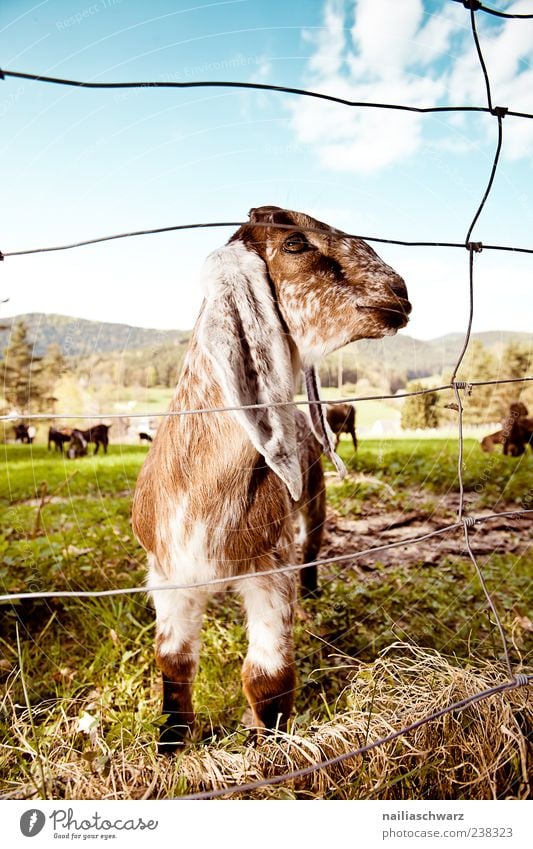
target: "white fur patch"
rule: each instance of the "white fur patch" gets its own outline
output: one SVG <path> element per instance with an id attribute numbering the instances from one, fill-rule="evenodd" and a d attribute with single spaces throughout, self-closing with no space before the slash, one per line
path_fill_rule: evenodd
<path id="1" fill-rule="evenodd" d="M 291 621 L 289 604 L 283 594 L 278 593 L 273 582 L 266 589 L 252 579 L 239 584 L 239 591 L 243 598 L 246 607 L 248 638 L 249 645 L 246 660 L 267 674 L 274 675 L 287 664 L 284 651 L 288 632 L 287 623 Z"/>
<path id="2" fill-rule="evenodd" d="M 204 590 L 184 590 L 162 589 L 152 593 L 157 619 L 157 632 L 160 640 L 158 647 L 160 653 L 172 655 L 182 650 L 185 644 L 189 650 L 197 658 L 199 654 L 200 642 L 200 635 L 207 594 Z M 149 555 L 148 587 L 166 587 L 175 582 L 162 577 L 155 564 L 155 559 L 153 555 Z"/>

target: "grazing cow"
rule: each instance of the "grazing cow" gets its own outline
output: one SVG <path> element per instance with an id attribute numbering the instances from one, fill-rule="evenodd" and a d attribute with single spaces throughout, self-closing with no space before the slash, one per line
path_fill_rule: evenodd
<path id="1" fill-rule="evenodd" d="M 335 448 L 337 448 L 340 440 L 340 434 L 344 432 L 351 435 L 355 452 L 357 449 L 357 441 L 355 429 L 355 408 L 350 404 L 338 404 L 334 405 L 328 405 L 326 413 L 328 423 L 332 431 L 336 437 Z"/>
<path id="2" fill-rule="evenodd" d="M 152 436 L 145 432 L 139 432 L 139 437 L 141 442 L 144 441 L 151 443 L 153 442 L 153 440 Z"/>

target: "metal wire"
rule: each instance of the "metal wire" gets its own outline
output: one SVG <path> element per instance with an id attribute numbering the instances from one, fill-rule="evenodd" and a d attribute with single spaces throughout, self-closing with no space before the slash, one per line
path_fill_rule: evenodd
<path id="1" fill-rule="evenodd" d="M 180 800 L 204 800 L 217 798 L 238 793 L 247 793 L 266 786 L 271 786 L 306 776 L 354 758 L 393 741 L 414 731 L 426 724 L 436 720 L 454 711 L 460 711 L 472 704 L 508 690 L 529 685 L 533 680 L 533 675 L 517 675 L 514 679 L 470 696 L 445 707 L 384 737 L 366 745 L 301 769 L 292 772 L 239 785 L 185 795 L 176 798 Z"/>
<path id="2" fill-rule="evenodd" d="M 245 580 L 298 571 L 310 566 L 321 566 L 333 563 L 347 563 L 364 556 L 400 547 L 416 544 L 457 530 L 463 526 L 462 520 L 419 536 L 408 538 L 342 555 L 338 555 L 300 564 L 294 564 L 256 572 L 251 572 L 186 584 L 175 584 L 169 583 L 162 586 L 142 586 L 90 591 L 43 591 L 12 593 L 0 595 L 0 602 L 16 600 L 87 598 L 98 598 L 173 590 L 184 590 L 214 587 L 222 587 Z M 495 519 L 510 518 L 519 518 L 524 515 L 533 513 L 533 508 L 514 511 L 501 512 L 470 518 L 472 525 Z M 227 565 L 233 561 L 224 561 Z"/>
<path id="3" fill-rule="evenodd" d="M 164 411 L 133 413 L 102 413 L 94 414 L 72 413 L 28 413 L 23 415 L 11 413 L 0 415 L 0 422 L 18 421 L 22 418 L 29 421 L 45 421 L 61 419 L 97 419 L 150 418 L 182 416 L 231 412 L 242 410 L 261 409 L 292 406 L 307 406 L 311 403 L 326 405 L 335 405 L 376 400 L 393 400 L 406 398 L 448 390 L 454 390 L 455 385 L 459 388 L 491 385 L 511 384 L 533 381 L 533 376 L 526 376 L 518 378 L 501 378 L 492 380 L 458 381 L 437 387 L 423 389 L 400 393 L 365 396 L 354 396 L 338 399 L 319 400 L 311 402 L 305 399 L 282 402 L 235 406 Z"/>
<path id="4" fill-rule="evenodd" d="M 83 240 L 76 242 L 53 246 L 45 246 L 15 251 L 0 251 L 0 262 L 8 257 L 12 257 L 69 250 L 111 241 L 147 235 L 154 235 L 187 230 L 233 227 L 240 227 L 250 223 L 245 221 L 237 222 L 210 222 L 174 225 L 156 228 L 131 231 Z M 469 249 L 469 245 L 462 242 L 416 241 L 394 239 L 375 236 L 359 235 L 329 231 L 327 237 L 362 240 L 372 243 L 387 244 L 405 247 L 426 247 L 460 249 Z M 484 250 L 529 254 L 533 254 L 533 248 L 509 245 L 497 245 L 476 243 Z M 321 228 L 299 227 L 306 232 L 324 232 Z M 292 225 L 275 224 L 277 229 L 293 229 Z M 272 225 L 256 222 L 253 227 L 272 227 Z"/>
<path id="5" fill-rule="evenodd" d="M 453 0 L 453 2 L 458 2 L 472 11 L 481 11 L 500 18 L 511 19 L 533 19 L 533 14 L 509 13 L 494 9 L 485 5 L 477 0 Z"/>
<path id="6" fill-rule="evenodd" d="M 379 102 L 359 101 L 338 97 L 314 90 L 260 83 L 233 81 L 161 81 L 111 82 L 90 82 L 0 69 L 0 80 L 8 77 L 31 80 L 32 81 L 88 89 L 120 89 L 175 88 L 179 89 L 196 88 L 230 88 L 284 93 L 323 100 L 346 106 L 358 108 L 371 108 L 410 112 L 422 114 L 459 112 L 490 113 L 491 109 L 486 107 L 461 105 L 453 106 L 416 107 L 411 105 Z M 509 111 L 510 116 L 533 119 L 533 114 Z"/>

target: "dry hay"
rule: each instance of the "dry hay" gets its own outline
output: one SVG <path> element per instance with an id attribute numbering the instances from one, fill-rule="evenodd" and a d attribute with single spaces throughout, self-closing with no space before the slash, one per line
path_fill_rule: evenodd
<path id="1" fill-rule="evenodd" d="M 505 670 L 487 663 L 462 669 L 435 652 L 397 642 L 371 664 L 349 662 L 353 678 L 344 695 L 347 707 L 327 723 L 308 726 L 303 737 L 293 733 L 267 738 L 257 747 L 242 745 L 242 734 L 224 739 L 221 744 L 192 747 L 176 758 L 156 758 L 153 745 L 138 743 L 108 752 L 102 737 L 92 739 L 105 769 L 98 769 L 96 760 L 50 756 L 46 760 L 44 781 L 46 798 L 95 799 L 174 798 L 184 794 L 230 787 L 288 773 L 349 752 L 404 728 L 446 707 L 506 681 Z M 533 796 L 533 706 L 530 685 L 507 690 L 435 719 L 391 742 L 308 775 L 225 798 L 451 799 L 529 798 Z M 35 785 L 10 789 L 9 798 L 27 798 L 41 794 L 37 779 Z"/>
<path id="2" fill-rule="evenodd" d="M 285 784 L 298 797 L 359 799 L 468 798 L 526 798 L 533 795 L 533 704 L 528 687 L 505 691 L 429 722 L 390 743 Z M 371 665 L 358 665 L 347 695 L 348 708 L 330 722 L 309 728 L 306 737 L 285 734 L 277 741 L 267 741 L 259 748 L 237 754 L 214 748 L 207 748 L 184 755 L 179 766 L 190 792 L 215 789 L 298 770 L 356 749 L 414 723 L 454 703 L 504 682 L 502 670 L 488 664 L 477 669 L 456 667 L 439 654 L 403 644 L 394 644 Z M 249 793 L 246 798 L 260 798 L 279 794 L 278 787 L 266 787 Z"/>

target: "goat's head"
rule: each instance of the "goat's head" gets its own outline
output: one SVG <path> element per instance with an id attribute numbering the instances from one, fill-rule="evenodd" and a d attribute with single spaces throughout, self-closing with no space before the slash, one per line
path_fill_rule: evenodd
<path id="1" fill-rule="evenodd" d="M 240 228 L 231 240 L 240 239 L 263 259 L 285 322 L 305 365 L 309 364 L 334 350 L 358 339 L 392 335 L 406 325 L 411 309 L 404 280 L 389 266 L 384 263 L 370 246 L 361 239 L 354 238 L 303 213 L 272 207 L 261 207 L 250 211 L 250 223 Z"/>
<path id="2" fill-rule="evenodd" d="M 254 445 L 272 469 L 285 481 L 293 498 L 298 499 L 301 487 L 300 474 L 295 448 L 294 417 L 292 408 L 280 406 L 293 400 L 295 372 L 302 366 L 311 367 L 321 357 L 357 339 L 376 338 L 393 334 L 407 323 L 411 309 L 404 282 L 364 241 L 351 237 L 302 213 L 266 206 L 250 210 L 250 222 L 240 227 L 225 247 L 210 255 L 204 270 L 206 302 L 199 328 L 199 342 L 212 362 L 228 406 L 261 404 L 278 405 L 268 409 L 239 411 L 235 413 Z M 319 403 L 311 406 L 314 430 L 327 452 L 333 456 L 331 436 Z M 306 381 L 310 402 L 319 401 L 316 377 L 308 368 Z"/>

